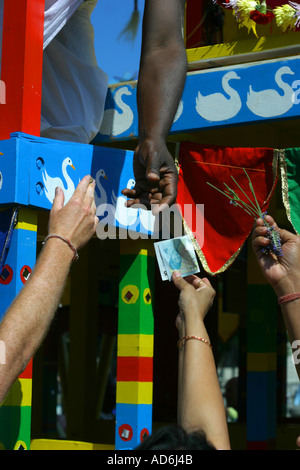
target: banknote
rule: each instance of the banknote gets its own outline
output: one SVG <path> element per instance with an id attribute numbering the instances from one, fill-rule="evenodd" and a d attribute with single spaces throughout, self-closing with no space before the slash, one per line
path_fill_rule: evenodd
<path id="1" fill-rule="evenodd" d="M 162 279 L 171 281 L 173 271 L 175 270 L 179 271 L 183 277 L 200 272 L 199 266 L 192 242 L 188 234 L 183 236 L 154 243 L 155 252 Z"/>

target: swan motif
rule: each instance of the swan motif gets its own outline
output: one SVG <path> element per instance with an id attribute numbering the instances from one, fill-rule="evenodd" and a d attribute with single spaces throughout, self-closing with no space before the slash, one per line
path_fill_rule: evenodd
<path id="1" fill-rule="evenodd" d="M 249 109 L 255 114 L 262 117 L 269 117 L 278 116 L 286 113 L 293 105 L 293 88 L 282 80 L 282 75 L 288 74 L 290 75 L 294 75 L 294 73 L 288 66 L 280 67 L 275 74 L 275 81 L 279 88 L 283 91 L 283 95 L 274 89 L 267 89 L 257 92 L 253 91 L 251 84 L 247 95 L 247 99 L 246 103 Z"/>
<path id="2" fill-rule="evenodd" d="M 125 204 L 127 200 L 127 197 L 123 196 L 116 197 L 114 191 L 113 193 L 112 200 L 115 207 L 115 218 L 121 225 L 125 226 L 129 226 L 133 225 L 136 221 L 138 216 L 138 211 L 136 208 L 126 207 Z M 129 189 L 133 188 L 135 184 L 135 179 L 129 179 L 126 187 Z"/>
<path id="3" fill-rule="evenodd" d="M 107 180 L 107 177 L 104 170 L 100 168 L 97 172 L 95 177 L 97 192 L 95 188 L 95 199 L 96 207 L 107 203 L 107 197 L 106 192 L 103 187 L 100 180 L 103 178 Z M 99 191 L 99 195 L 98 197 L 97 191 Z"/>
<path id="4" fill-rule="evenodd" d="M 123 102 L 122 97 L 124 95 L 132 95 L 131 91 L 126 87 L 121 87 L 115 92 L 114 100 L 117 106 L 121 109 L 121 113 L 116 109 L 112 108 L 105 110 L 102 123 L 100 129 L 99 134 L 116 136 L 123 133 L 130 128 L 133 122 L 134 117 L 133 113 L 131 109 L 127 104 Z"/>
<path id="5" fill-rule="evenodd" d="M 58 177 L 53 177 L 49 176 L 46 170 L 43 170 L 42 176 L 45 189 L 45 194 L 47 198 L 52 204 L 54 199 L 55 193 L 55 188 L 60 187 L 64 191 L 65 199 L 65 204 L 68 202 L 75 190 L 75 185 L 70 177 L 67 172 L 67 167 L 69 166 L 75 170 L 72 160 L 68 157 L 63 160 L 62 165 L 62 173 L 66 183 L 67 187 L 65 189 L 62 179 Z"/>
<path id="6" fill-rule="evenodd" d="M 196 97 L 196 111 L 200 116 L 209 121 L 220 121 L 227 120 L 234 117 L 239 111 L 242 105 L 240 97 L 237 91 L 232 88 L 229 84 L 229 81 L 235 79 L 241 79 L 234 71 L 230 71 L 223 76 L 222 81 L 222 86 L 224 91 L 229 97 L 228 99 L 223 93 L 215 93 L 205 96 L 201 95 L 200 90 L 198 93 L 198 97 Z"/>
<path id="7" fill-rule="evenodd" d="M 184 101 L 180 100 L 177 110 L 174 117 L 173 123 L 177 122 L 180 117 L 181 117 L 183 110 L 183 102 Z"/>

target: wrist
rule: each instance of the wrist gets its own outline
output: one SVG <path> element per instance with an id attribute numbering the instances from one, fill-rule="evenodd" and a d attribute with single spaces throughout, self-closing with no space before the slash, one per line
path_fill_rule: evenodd
<path id="1" fill-rule="evenodd" d="M 188 322 L 190 321 L 185 321 L 185 335 L 196 335 L 208 337 L 208 336 L 203 320 L 198 320 L 194 321 Z"/>
<path id="2" fill-rule="evenodd" d="M 281 297 L 285 295 L 292 294 L 298 292 L 300 292 L 300 278 L 297 276 L 290 276 L 283 279 L 272 286 L 277 296 L 277 297 Z"/>
<path id="3" fill-rule="evenodd" d="M 43 243 L 44 247 L 44 251 L 50 251 L 57 256 L 64 259 L 67 262 L 72 262 L 78 259 L 78 253 L 76 257 L 77 252 L 74 246 L 64 237 L 56 236 L 49 234 L 45 239 Z M 71 244 L 73 248 L 70 246 Z"/>
<path id="4" fill-rule="evenodd" d="M 161 129 L 157 130 L 151 129 L 151 131 L 141 130 L 139 132 L 139 145 L 145 145 L 145 144 L 152 147 L 159 148 L 163 145 L 167 146 L 166 145 L 166 137 L 165 135 L 161 133 Z"/>

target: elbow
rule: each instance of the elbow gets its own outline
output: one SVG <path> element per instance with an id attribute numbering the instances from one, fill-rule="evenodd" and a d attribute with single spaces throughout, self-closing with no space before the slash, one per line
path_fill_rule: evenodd
<path id="1" fill-rule="evenodd" d="M 161 73 L 167 70 L 170 72 L 175 70 L 182 75 L 186 75 L 188 69 L 188 65 L 186 52 L 185 48 L 178 45 L 164 45 L 166 46 L 156 47 L 143 53 L 141 57 L 140 68 L 140 73 L 146 70 L 153 70 L 157 70 Z"/>

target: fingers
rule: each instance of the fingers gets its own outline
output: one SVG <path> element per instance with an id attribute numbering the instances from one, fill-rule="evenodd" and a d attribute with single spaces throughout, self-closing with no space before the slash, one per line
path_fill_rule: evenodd
<path id="1" fill-rule="evenodd" d="M 95 198 L 95 185 L 96 185 L 95 181 L 90 175 L 86 175 L 79 183 L 76 188 L 70 201 L 73 199 L 78 198 L 82 203 L 87 205 L 87 207 L 91 207 L 94 214 L 96 213 Z"/>
<path id="2" fill-rule="evenodd" d="M 91 176 L 90 175 L 86 175 L 79 183 L 76 188 L 74 194 L 75 195 L 79 196 L 82 200 L 83 199 L 86 193 L 86 192 L 91 180 Z"/>
<path id="3" fill-rule="evenodd" d="M 152 150 L 152 156 L 148 155 L 146 159 L 144 159 L 141 154 L 140 157 L 141 160 L 143 165 L 145 165 L 145 175 L 148 181 L 152 183 L 157 183 L 160 179 L 160 171 L 161 165 L 162 163 L 160 158 L 158 158 L 158 152 L 156 152 L 153 148 Z"/>
<path id="4" fill-rule="evenodd" d="M 185 276 L 185 280 L 192 285 L 197 289 L 208 286 L 212 287 L 210 281 L 206 278 L 199 278 L 198 276 L 194 275 L 190 275 L 186 277 Z"/>
<path id="5" fill-rule="evenodd" d="M 190 275 L 183 278 L 182 277 L 179 271 L 173 271 L 172 278 L 173 281 L 176 287 L 181 291 L 186 287 L 186 286 L 191 285 L 197 290 L 199 290 L 208 286 L 212 288 L 210 281 L 206 278 L 202 278 L 202 279 L 195 275 Z"/>
<path id="6" fill-rule="evenodd" d="M 122 194 L 128 197 L 133 198 L 135 197 L 137 193 L 136 189 L 132 188 L 133 189 L 126 188 L 121 191 Z"/>
<path id="7" fill-rule="evenodd" d="M 272 217 L 268 215 L 267 215 L 263 218 L 265 219 L 260 218 L 256 219 L 252 233 L 252 245 L 255 250 L 258 249 L 263 246 L 265 247 L 270 244 L 270 240 L 266 237 L 267 234 L 269 229 L 267 225 L 265 224 L 264 220 L 271 226 L 272 227 L 276 230 L 281 232 L 276 223 Z"/>
<path id="8" fill-rule="evenodd" d="M 90 177 L 89 183 L 86 189 L 86 191 L 84 195 L 84 203 L 88 204 L 87 205 L 92 207 L 95 208 L 95 212 L 96 214 L 95 197 L 95 180 L 91 178 Z"/>
<path id="9" fill-rule="evenodd" d="M 161 212 L 162 212 L 168 208 L 169 207 L 168 204 L 161 204 L 155 203 L 157 204 L 151 204 L 152 212 L 153 215 L 156 216 Z"/>
<path id="10" fill-rule="evenodd" d="M 266 226 L 260 224 L 260 220 L 263 223 L 262 219 L 258 219 L 256 222 L 257 224 L 256 228 L 253 230 L 252 235 L 252 244 L 253 248 L 255 251 L 261 248 L 261 247 L 265 247 L 269 245 L 270 244 L 270 240 L 266 237 L 268 230 Z"/>
<path id="11" fill-rule="evenodd" d="M 276 223 L 274 219 L 269 215 L 265 215 L 264 218 L 265 219 L 259 218 L 257 218 L 255 222 L 254 227 L 266 227 L 265 223 L 263 222 L 265 221 L 271 226 L 275 229 L 278 230 L 279 228 Z"/>
<path id="12" fill-rule="evenodd" d="M 189 284 L 181 277 L 181 275 L 179 271 L 173 271 L 172 275 L 172 279 L 175 286 L 181 291 Z"/>
<path id="13" fill-rule="evenodd" d="M 268 232 L 268 227 L 264 223 L 263 219 L 260 218 L 255 221 L 255 226 L 252 233 L 252 245 L 255 250 L 259 249 L 260 247 L 264 247 L 270 245 L 270 240 L 266 236 Z M 272 227 L 279 233 L 282 244 L 284 244 L 293 239 L 297 236 L 296 235 L 284 229 L 280 229 L 275 221 L 271 216 L 267 215 L 265 218 L 266 222 Z"/>
<path id="14" fill-rule="evenodd" d="M 53 211 L 61 210 L 64 205 L 64 194 L 63 190 L 59 187 L 58 186 L 55 190 L 55 196 L 53 201 L 52 210 Z"/>

